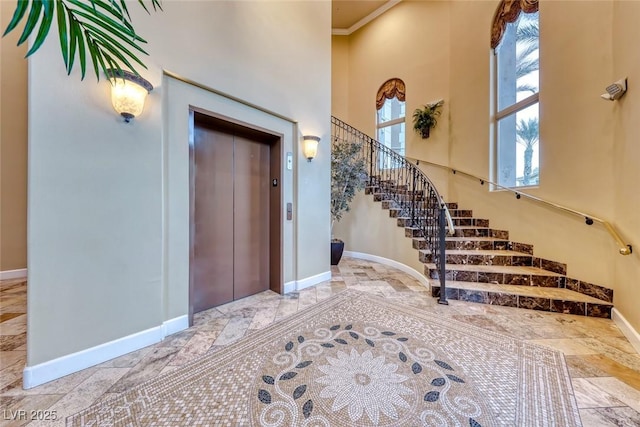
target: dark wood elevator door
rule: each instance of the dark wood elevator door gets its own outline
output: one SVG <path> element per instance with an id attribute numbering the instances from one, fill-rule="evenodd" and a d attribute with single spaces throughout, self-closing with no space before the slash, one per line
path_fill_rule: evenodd
<path id="1" fill-rule="evenodd" d="M 269 262 L 270 226 L 269 218 L 270 146 L 256 136 L 240 136 L 241 132 L 234 132 L 234 127 L 219 129 L 207 123 L 196 123 L 194 131 L 193 164 L 193 212 L 192 239 L 193 245 L 191 302 L 194 313 L 269 289 Z"/>

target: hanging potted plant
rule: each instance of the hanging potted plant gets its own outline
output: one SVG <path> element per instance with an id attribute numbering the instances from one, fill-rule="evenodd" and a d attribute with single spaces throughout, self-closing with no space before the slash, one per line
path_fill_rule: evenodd
<path id="1" fill-rule="evenodd" d="M 336 221 L 339 221 L 344 213 L 350 211 L 350 204 L 355 196 L 356 192 L 362 189 L 366 186 L 367 178 L 367 174 L 365 161 L 361 153 L 362 144 L 354 141 L 334 141 L 331 153 L 331 229 L 332 236 L 331 247 L 331 265 L 337 265 L 341 258 L 344 248 L 344 243 L 342 240 L 333 238 L 333 226 Z"/>
<path id="2" fill-rule="evenodd" d="M 424 105 L 424 108 L 419 108 L 415 110 L 413 116 L 414 130 L 425 139 L 429 137 L 430 131 L 437 123 L 437 119 L 441 113 L 441 108 L 445 101 L 441 100 L 436 102 Z"/>

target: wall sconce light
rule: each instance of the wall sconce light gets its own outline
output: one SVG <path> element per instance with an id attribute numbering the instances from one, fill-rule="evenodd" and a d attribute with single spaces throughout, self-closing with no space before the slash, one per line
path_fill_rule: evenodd
<path id="1" fill-rule="evenodd" d="M 305 135 L 303 138 L 303 152 L 309 163 L 317 155 L 318 145 L 320 141 L 320 137 L 309 135 Z"/>
<path id="2" fill-rule="evenodd" d="M 128 123 L 133 118 L 142 113 L 146 96 L 154 88 L 146 79 L 127 71 L 114 69 L 110 69 L 106 71 L 112 85 L 111 94 L 113 107 L 124 119 Z"/>

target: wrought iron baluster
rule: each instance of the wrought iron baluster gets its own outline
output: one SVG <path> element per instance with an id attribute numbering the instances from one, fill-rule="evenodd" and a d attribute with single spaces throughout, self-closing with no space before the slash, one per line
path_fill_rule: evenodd
<path id="1" fill-rule="evenodd" d="M 446 304 L 446 285 L 445 281 L 446 265 L 446 243 L 445 239 L 446 207 L 432 183 L 425 174 L 402 155 L 333 116 L 331 120 L 332 128 L 333 144 L 338 144 L 345 141 L 354 140 L 362 145 L 361 156 L 368 163 L 369 177 L 369 184 L 383 199 L 391 202 L 403 216 L 409 215 L 411 227 L 418 229 L 429 250 L 439 276 L 441 293 L 438 303 Z"/>
<path id="2" fill-rule="evenodd" d="M 416 208 L 417 199 L 416 194 L 417 188 L 416 184 L 417 178 L 417 172 L 414 167 L 412 171 L 412 191 L 411 218 L 411 223 L 413 227 L 417 223 Z"/>

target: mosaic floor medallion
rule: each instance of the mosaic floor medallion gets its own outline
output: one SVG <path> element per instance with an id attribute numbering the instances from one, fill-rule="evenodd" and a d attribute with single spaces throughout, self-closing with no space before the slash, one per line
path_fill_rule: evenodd
<path id="1" fill-rule="evenodd" d="M 580 422 L 567 370 L 561 353 L 458 322 L 423 313 L 420 309 L 351 290 L 347 290 L 234 343 L 226 348 L 130 390 L 114 400 L 95 405 L 67 420 L 68 425 L 79 426 L 141 425 L 168 426 L 196 425 L 211 426 L 412 426 L 579 426 Z"/>
<path id="2" fill-rule="evenodd" d="M 328 324 L 291 337 L 274 353 L 267 357 L 254 384 L 253 394 L 261 404 L 254 405 L 252 424 L 281 426 L 298 425 L 331 426 L 336 424 L 384 426 L 391 425 L 493 425 L 492 418 L 480 395 L 453 361 L 416 338 L 378 325 L 363 323 Z"/>

